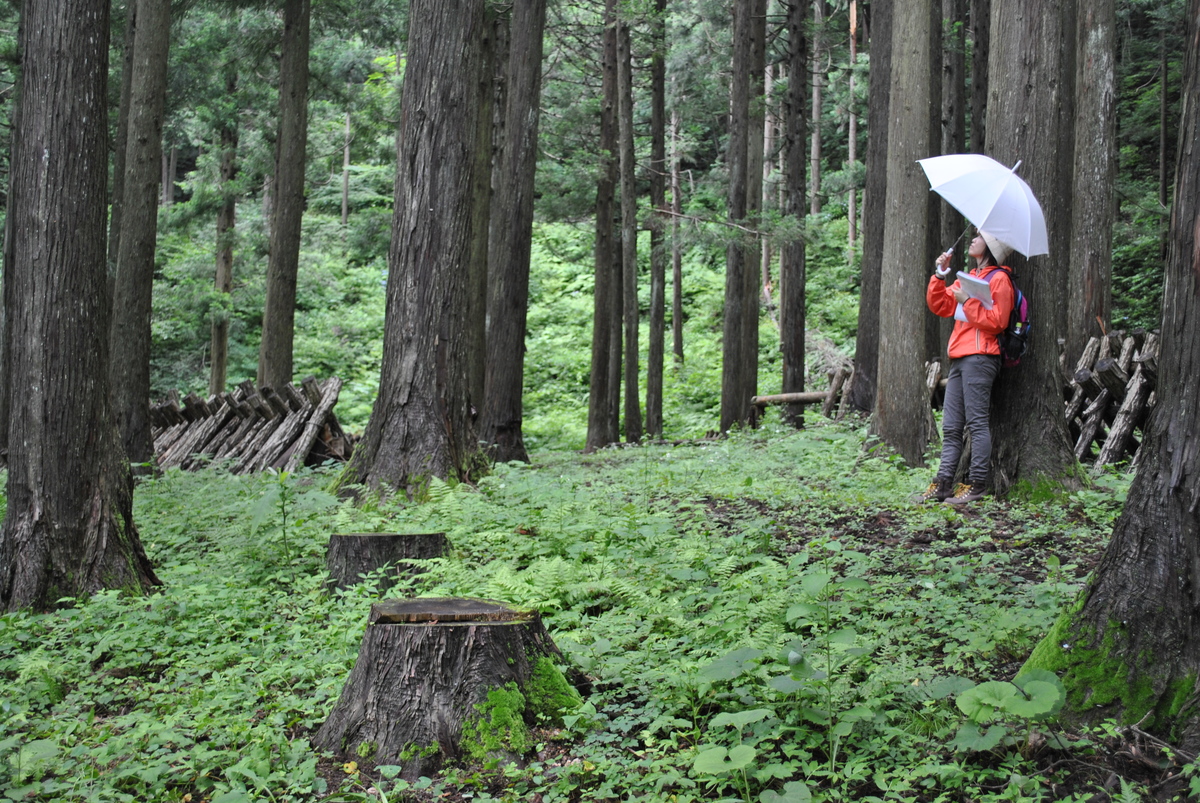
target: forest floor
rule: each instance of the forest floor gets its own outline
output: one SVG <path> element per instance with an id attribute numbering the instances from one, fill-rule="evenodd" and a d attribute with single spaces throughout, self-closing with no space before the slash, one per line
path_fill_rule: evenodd
<path id="1" fill-rule="evenodd" d="M 327 472 L 234 477 L 216 468 L 191 474 L 173 471 L 139 485 L 135 520 L 165 586 L 144 598 L 104 593 L 49 615 L 9 614 L 0 625 L 0 797 L 49 803 L 156 800 L 177 803 L 469 801 L 741 801 L 748 803 L 835 801 L 1166 800 L 1188 777 L 1181 754 L 1134 726 L 1111 723 L 1072 729 L 1051 718 L 970 720 L 961 700 L 986 684 L 1007 684 L 1099 561 L 1131 477 L 1106 471 L 1083 490 L 1036 499 L 988 499 L 962 510 L 907 501 L 927 483 L 928 471 L 865 452 L 863 427 L 815 420 L 802 433 L 773 427 L 720 440 L 606 450 L 598 454 L 538 452 L 532 465 L 499 465 L 477 485 L 431 482 L 424 497 L 349 504 L 327 493 Z M 396 757 L 379 761 L 369 750 L 334 756 L 312 749 L 311 737 L 328 715 L 356 658 L 380 573 L 336 595 L 324 588 L 325 548 L 337 532 L 446 532 L 454 551 L 403 577 L 387 596 L 473 596 L 539 609 L 583 704 L 563 721 L 530 721 L 532 749 L 514 762 L 451 762 L 429 777 L 404 779 Z"/>

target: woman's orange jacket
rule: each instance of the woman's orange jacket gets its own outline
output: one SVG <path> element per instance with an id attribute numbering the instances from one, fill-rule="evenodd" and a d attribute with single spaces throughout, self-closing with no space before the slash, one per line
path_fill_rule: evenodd
<path id="1" fill-rule="evenodd" d="M 966 321 L 956 320 L 948 345 L 948 354 L 951 359 L 977 354 L 1000 355 L 1000 349 L 997 337 L 1008 325 L 1014 301 L 1013 285 L 1008 275 L 996 268 L 989 266 L 982 268 L 975 267 L 969 273 L 989 282 L 993 303 L 992 309 L 986 309 L 980 299 L 970 298 L 961 306 Z M 935 275 L 930 277 L 927 289 L 927 305 L 932 312 L 941 317 L 954 317 L 958 304 L 955 298 L 955 292 L 962 282 L 956 281 L 948 287 Z"/>

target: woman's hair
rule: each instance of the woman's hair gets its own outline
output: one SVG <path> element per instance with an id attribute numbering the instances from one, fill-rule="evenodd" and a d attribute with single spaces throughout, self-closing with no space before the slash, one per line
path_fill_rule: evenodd
<path id="1" fill-rule="evenodd" d="M 995 257 L 989 247 L 985 244 L 982 262 L 983 266 L 999 267 L 999 262 Z"/>

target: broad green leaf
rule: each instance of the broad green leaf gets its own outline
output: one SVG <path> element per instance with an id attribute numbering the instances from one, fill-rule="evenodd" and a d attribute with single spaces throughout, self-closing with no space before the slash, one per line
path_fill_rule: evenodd
<path id="1" fill-rule="evenodd" d="M 724 712 L 714 716 L 710 723 L 712 729 L 729 725 L 741 730 L 751 723 L 760 721 L 772 713 L 769 709 L 753 709 L 739 712 Z"/>
<path id="2" fill-rule="evenodd" d="M 815 572 L 805 575 L 801 580 L 801 588 L 809 595 L 815 597 L 820 596 L 828 586 L 833 576 L 827 572 Z"/>
<path id="3" fill-rule="evenodd" d="M 754 748 L 744 744 L 740 744 L 729 750 L 720 746 L 702 751 L 696 757 L 693 767 L 698 772 L 709 774 L 719 774 L 744 768 L 752 762 L 756 754 Z"/>
<path id="4" fill-rule="evenodd" d="M 961 694 L 975 686 L 974 682 L 968 679 L 956 676 L 950 676 L 937 679 L 920 688 L 924 691 L 925 698 L 933 700 L 942 699 Z"/>
<path id="5" fill-rule="evenodd" d="M 797 603 L 790 606 L 786 612 L 785 617 L 786 621 L 792 622 L 801 619 L 813 619 L 818 617 L 823 614 L 823 609 L 821 605 L 810 603 Z"/>
<path id="6" fill-rule="evenodd" d="M 1009 732 L 1003 725 L 994 725 L 984 734 L 975 723 L 967 722 L 960 728 L 954 739 L 950 742 L 950 746 L 959 751 L 983 751 L 990 750 L 997 746 Z"/>
<path id="7" fill-rule="evenodd" d="M 811 793 L 806 784 L 800 781 L 790 781 L 784 785 L 782 793 L 778 793 L 773 790 L 765 790 L 759 794 L 760 803 L 808 803 L 812 800 Z"/>
<path id="8" fill-rule="evenodd" d="M 1045 681 L 1035 680 L 1026 683 L 1023 689 L 1028 699 L 1019 694 L 1013 696 L 1006 705 L 1006 710 L 1013 715 L 1027 719 L 1040 719 L 1048 716 L 1062 705 L 1062 693 L 1059 687 Z"/>
<path id="9" fill-rule="evenodd" d="M 1001 681 L 988 681 L 962 693 L 956 700 L 957 707 L 974 722 L 985 722 L 992 719 L 996 710 L 1006 710 L 1010 700 L 1019 693 L 1018 689 L 1010 683 Z"/>
<path id="10" fill-rule="evenodd" d="M 849 590 L 871 590 L 871 584 L 862 578 L 852 577 L 843 580 L 838 583 L 839 587 Z"/>
<path id="11" fill-rule="evenodd" d="M 1013 682 L 1028 693 L 1028 684 L 1039 682 L 1047 683 L 1055 687 L 1059 694 L 1058 700 L 1049 712 L 1047 716 L 1056 716 L 1061 710 L 1067 698 L 1065 686 L 1055 673 L 1044 669 L 1034 669 L 1021 673 Z"/>
<path id="12" fill-rule="evenodd" d="M 808 684 L 801 680 L 798 680 L 788 675 L 779 675 L 771 678 L 768 682 L 768 686 L 777 691 L 787 694 L 795 693 L 807 687 Z"/>
<path id="13" fill-rule="evenodd" d="M 763 651 L 751 648 L 741 648 L 715 660 L 700 671 L 701 677 L 711 680 L 731 680 L 738 677 L 749 669 L 751 664 L 763 655 Z"/>
<path id="14" fill-rule="evenodd" d="M 754 759 L 756 755 L 756 751 L 753 747 L 743 744 L 739 744 L 729 750 L 729 758 L 730 768 L 735 770 L 744 768 L 750 764 Z"/>
<path id="15" fill-rule="evenodd" d="M 831 644 L 846 645 L 855 645 L 859 634 L 852 628 L 843 628 L 829 634 L 827 638 Z"/>

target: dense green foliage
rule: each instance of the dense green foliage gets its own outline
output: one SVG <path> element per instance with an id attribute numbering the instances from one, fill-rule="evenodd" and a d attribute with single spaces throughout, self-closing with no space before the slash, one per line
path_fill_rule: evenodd
<path id="1" fill-rule="evenodd" d="M 1031 720 L 1047 718 L 1001 708 L 1012 696 L 988 686 L 955 704 L 954 698 L 981 681 L 1009 677 L 1079 586 L 1073 556 L 1098 550 L 1123 498 L 1124 480 L 1113 475 L 1091 490 L 1045 503 L 987 505 L 967 512 L 898 504 L 924 479 L 894 461 L 862 457 L 863 431 L 813 418 L 805 433 L 775 428 L 725 441 L 601 452 L 593 457 L 539 452 L 533 466 L 500 466 L 476 487 L 432 483 L 426 500 L 351 506 L 326 494 L 323 474 L 229 476 L 216 469 L 192 475 L 173 471 L 138 486 L 136 520 L 165 587 L 145 599 L 107 592 L 44 615 L 17 613 L 0 618 L 0 789 L 10 797 L 40 801 L 192 800 L 316 800 L 342 783 L 363 793 L 362 756 L 349 775 L 334 758 L 321 763 L 307 740 L 329 711 L 353 663 L 374 591 L 374 579 L 332 596 L 323 590 L 323 552 L 330 533 L 344 531 L 446 531 L 454 551 L 391 593 L 485 596 L 539 609 L 569 662 L 591 680 L 591 692 L 560 729 L 532 721 L 526 770 L 463 766 L 417 785 L 524 801 L 537 790 L 547 799 L 678 799 L 798 799 L 802 787 L 820 799 L 1015 800 L 1056 776 L 1036 776 L 1036 752 L 1022 748 Z M 1095 747 L 1074 735 L 1069 750 L 1083 756 Z M 383 790 L 407 788 L 398 780 L 376 784 Z M 984 711 L 976 699 L 1001 701 Z"/>

